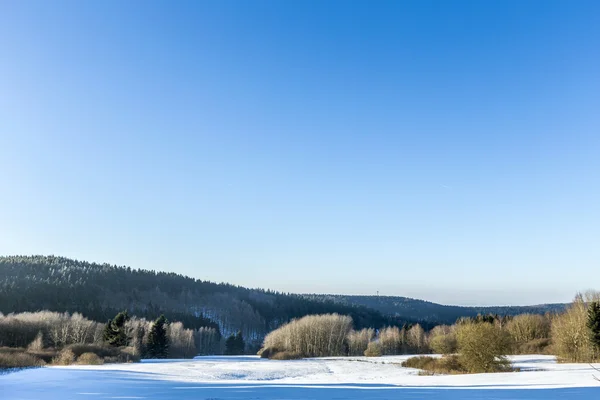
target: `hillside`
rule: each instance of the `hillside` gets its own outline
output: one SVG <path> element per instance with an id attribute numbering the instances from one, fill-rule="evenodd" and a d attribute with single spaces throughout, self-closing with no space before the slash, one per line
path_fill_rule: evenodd
<path id="1" fill-rule="evenodd" d="M 188 327 L 213 326 L 218 328 L 224 336 L 241 329 L 246 339 L 258 341 L 268 332 L 291 319 L 311 314 L 336 312 L 351 315 L 356 327 L 398 325 L 417 321 L 385 316 L 379 312 L 360 305 L 348 305 L 321 299 L 309 299 L 302 296 L 203 281 L 178 274 L 136 269 L 128 267 L 91 263 L 53 256 L 12 256 L 0 258 L 0 312 L 5 313 L 42 310 L 78 312 L 91 319 L 104 322 L 120 310 L 127 309 L 132 314 L 154 319 L 163 312 L 169 319 L 181 321 Z"/>
<path id="2" fill-rule="evenodd" d="M 304 297 L 312 300 L 323 301 L 330 301 L 344 305 L 359 305 L 374 309 L 386 315 L 409 319 L 416 319 L 433 323 L 453 324 L 459 317 L 473 317 L 479 314 L 493 314 L 513 316 L 524 313 L 543 314 L 549 312 L 558 312 L 564 310 L 567 305 L 562 303 L 527 306 L 504 306 L 470 307 L 443 305 L 421 300 L 397 296 L 370 296 L 348 295 L 317 295 L 311 294 Z"/>
<path id="3" fill-rule="evenodd" d="M 5 313 L 43 310 L 78 312 L 91 319 L 103 322 L 125 308 L 132 314 L 152 319 L 163 313 L 170 319 L 182 321 L 187 327 L 196 328 L 203 326 L 217 327 L 224 336 L 241 329 L 246 339 L 258 341 L 269 331 L 290 320 L 304 315 L 335 312 L 352 316 L 356 328 L 419 323 L 426 329 L 441 323 L 451 324 L 458 318 L 490 313 L 513 315 L 524 312 L 539 313 L 562 310 L 565 304 L 557 304 L 526 307 L 468 307 L 448 306 L 403 297 L 381 296 L 311 295 L 286 294 L 260 289 L 253 289 L 204 281 L 173 273 L 160 272 L 113 265 L 91 263 L 53 256 L 0 256 L 0 312 Z"/>

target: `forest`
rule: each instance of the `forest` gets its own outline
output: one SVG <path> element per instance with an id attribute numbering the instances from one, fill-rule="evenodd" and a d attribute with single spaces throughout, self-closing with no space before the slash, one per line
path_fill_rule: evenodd
<path id="1" fill-rule="evenodd" d="M 46 310 L 56 312 L 79 313 L 90 320 L 105 322 L 124 309 L 132 316 L 153 320 L 162 314 L 172 321 L 179 321 L 188 329 L 216 328 L 223 337 L 240 331 L 247 342 L 258 346 L 267 333 L 292 319 L 314 314 L 335 313 L 351 316 L 357 327 L 403 326 L 421 322 L 422 326 L 433 327 L 429 322 L 395 316 L 386 316 L 380 312 L 361 305 L 341 304 L 325 299 L 313 299 L 301 295 L 281 293 L 269 290 L 245 288 L 228 284 L 220 284 L 196 279 L 179 274 L 79 261 L 62 257 L 48 256 L 14 256 L 0 258 L 0 312 L 5 314 Z"/>

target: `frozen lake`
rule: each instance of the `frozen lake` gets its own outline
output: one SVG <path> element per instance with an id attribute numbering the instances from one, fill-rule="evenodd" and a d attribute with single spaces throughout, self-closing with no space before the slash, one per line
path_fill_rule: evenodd
<path id="1" fill-rule="evenodd" d="M 203 357 L 192 360 L 147 361 L 137 364 L 117 364 L 98 366 L 53 367 L 23 371 L 0 376 L 0 398 L 8 400 L 19 399 L 181 399 L 442 399 L 446 400 L 471 399 L 510 400 L 523 399 L 600 399 L 600 382 L 594 379 L 594 374 L 600 375 L 587 364 L 557 364 L 553 357 L 532 355 L 510 357 L 514 364 L 521 372 L 490 374 L 439 376 L 419 376 L 417 370 L 404 368 L 398 364 L 410 356 L 399 356 L 375 358 L 354 357 L 350 358 L 330 358 L 288 361 L 270 361 L 251 356 L 243 357 Z"/>

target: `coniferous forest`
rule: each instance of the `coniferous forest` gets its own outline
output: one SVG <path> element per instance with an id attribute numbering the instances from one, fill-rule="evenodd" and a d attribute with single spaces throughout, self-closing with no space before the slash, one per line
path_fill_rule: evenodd
<path id="1" fill-rule="evenodd" d="M 170 321 L 181 321 L 188 329 L 215 328 L 225 337 L 238 332 L 250 343 L 259 343 L 266 334 L 292 319 L 314 314 L 335 313 L 351 316 L 356 329 L 390 326 L 408 326 L 418 323 L 427 330 L 438 324 L 451 324 L 461 317 L 471 317 L 481 313 L 493 313 L 501 315 L 513 315 L 525 312 L 538 313 L 561 310 L 565 305 L 550 305 L 531 308 L 515 307 L 480 308 L 447 306 L 401 297 L 375 296 L 345 296 L 288 294 L 262 289 L 250 289 L 238 286 L 208 282 L 178 274 L 104 264 L 92 263 L 54 256 L 0 256 L 0 310 L 3 314 L 44 310 L 60 312 L 77 312 L 92 320 L 104 322 L 123 310 L 138 317 L 153 320 L 164 314 Z"/>
<path id="2" fill-rule="evenodd" d="M 53 256 L 13 256 L 0 258 L 0 310 L 3 314 L 43 310 L 62 312 L 78 312 L 90 319 L 103 322 L 113 317 L 120 311 L 127 310 L 132 315 L 152 320 L 163 314 L 170 320 L 182 322 L 186 328 L 215 327 L 224 337 L 240 331 L 245 339 L 251 341 L 260 341 L 266 333 L 292 319 L 308 315 L 334 312 L 351 316 L 357 327 L 382 326 L 390 325 L 397 326 L 419 322 L 396 317 L 388 317 L 377 311 L 361 306 L 338 304 L 328 300 L 310 299 L 304 296 L 203 281 L 178 274 L 138 269 L 128 267 L 91 263 Z"/>

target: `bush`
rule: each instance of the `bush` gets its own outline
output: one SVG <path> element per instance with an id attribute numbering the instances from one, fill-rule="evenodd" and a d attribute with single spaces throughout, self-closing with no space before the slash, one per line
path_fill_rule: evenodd
<path id="1" fill-rule="evenodd" d="M 99 358 L 110 357 L 117 357 L 122 351 L 118 348 L 112 347 L 107 345 L 93 344 L 74 344 L 66 347 L 66 348 L 73 352 L 73 353 L 76 358 L 80 357 L 83 353 L 91 353 L 96 354 Z"/>
<path id="2" fill-rule="evenodd" d="M 67 348 L 60 351 L 60 352 L 57 357 L 53 359 L 52 363 L 56 365 L 70 365 L 74 363 L 76 358 L 76 357 L 72 350 L 71 350 Z"/>
<path id="3" fill-rule="evenodd" d="M 4 348 L 0 348 L 0 369 L 24 368 L 29 367 L 39 367 L 47 364 L 42 360 L 34 355 L 27 353 L 24 349 Z"/>
<path id="4" fill-rule="evenodd" d="M 460 363 L 468 372 L 473 373 L 498 372 L 505 371 L 510 369 L 510 364 L 505 355 L 509 347 L 509 339 L 505 332 L 497 325 L 493 323 L 481 322 L 466 322 L 461 324 L 457 328 L 457 339 Z"/>
<path id="5" fill-rule="evenodd" d="M 514 349 L 517 354 L 548 354 L 551 349 L 551 341 L 547 337 L 543 339 L 536 339 L 520 344 Z"/>
<path id="6" fill-rule="evenodd" d="M 268 357 L 281 352 L 287 352 L 305 357 L 341 356 L 346 354 L 345 342 L 352 325 L 351 317 L 335 314 L 305 316 L 297 320 L 293 320 L 268 334 L 264 340 L 262 348 L 259 353 Z"/>
<path id="7" fill-rule="evenodd" d="M 412 357 L 408 359 L 401 364 L 403 367 L 419 369 L 427 369 L 428 366 L 432 363 L 436 361 L 436 358 L 429 356 L 418 356 L 416 357 Z"/>
<path id="8" fill-rule="evenodd" d="M 46 349 L 39 351 L 35 351 L 27 350 L 27 353 L 38 358 L 46 363 L 52 363 L 52 360 L 58 355 L 58 351 L 51 349 Z"/>
<path id="9" fill-rule="evenodd" d="M 421 356 L 409 358 L 401 364 L 403 367 L 419 369 L 425 371 L 429 374 L 463 374 L 468 372 L 461 363 L 459 357 L 455 355 L 450 355 L 440 358 L 436 358 L 428 356 Z"/>
<path id="10" fill-rule="evenodd" d="M 287 351 L 282 351 L 271 355 L 270 359 L 277 360 L 292 360 L 299 359 L 303 358 L 300 354 Z"/>
<path id="11" fill-rule="evenodd" d="M 102 359 L 97 355 L 94 353 L 87 352 L 89 353 L 84 353 L 77 358 L 77 364 L 84 365 L 101 365 L 104 363 Z"/>
<path id="12" fill-rule="evenodd" d="M 364 352 L 364 356 L 369 357 L 378 357 L 382 356 L 382 350 L 380 344 L 377 342 L 369 342 L 367 348 Z"/>

